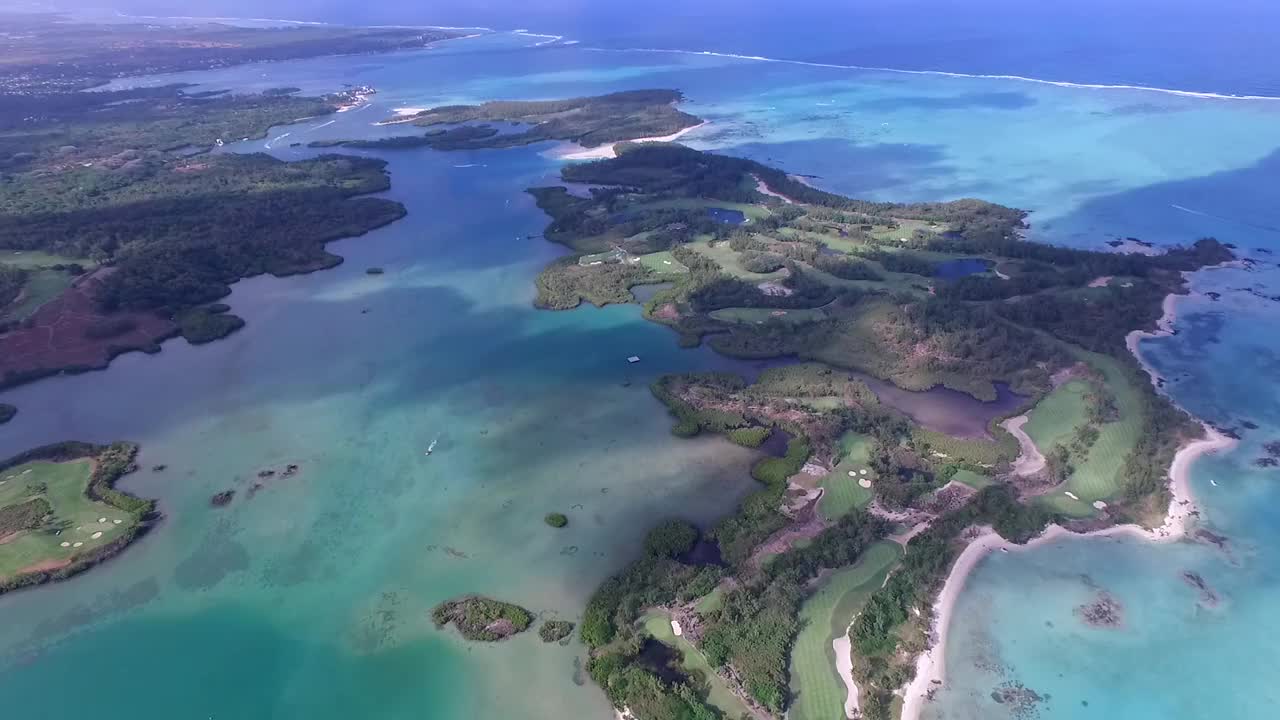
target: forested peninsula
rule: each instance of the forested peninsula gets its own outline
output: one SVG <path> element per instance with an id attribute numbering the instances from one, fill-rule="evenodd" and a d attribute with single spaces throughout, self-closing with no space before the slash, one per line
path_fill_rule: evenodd
<path id="1" fill-rule="evenodd" d="M 462 36 L 453 30 L 324 26 L 249 28 L 210 22 L 161 26 L 128 22 L 96 24 L 53 13 L 13 13 L 0 16 L 0 299 L 0 389 L 58 373 L 104 368 L 116 354 L 137 350 L 156 352 L 161 341 L 179 335 L 194 343 L 212 342 L 245 324 L 218 302 L 236 280 L 267 272 L 278 276 L 330 268 L 342 259 L 323 250 L 326 242 L 362 234 L 404 216 L 400 203 L 368 196 L 390 186 L 382 160 L 332 155 L 289 164 L 264 155 L 212 153 L 221 144 L 261 137 L 269 127 L 340 111 L 361 103 L 373 88 L 350 88 L 322 97 L 305 97 L 288 87 L 245 96 L 219 91 L 195 92 L 181 85 L 88 91 L 114 78 L 335 54 L 381 52 L 422 47 Z"/>
<path id="2" fill-rule="evenodd" d="M 580 630 L 593 655 L 587 669 L 616 704 L 642 719 L 731 716 L 733 709 L 709 705 L 704 678 L 665 676 L 646 664 L 646 614 L 657 611 L 679 619 L 684 637 L 757 716 L 782 715 L 805 680 L 790 672 L 801 607 L 826 573 L 854 564 L 868 548 L 889 537 L 906 549 L 884 586 L 869 594 L 850 630 L 853 671 L 864 718 L 891 718 L 896 694 L 913 675 L 915 656 L 929 644 L 930 604 L 972 527 L 990 526 L 1011 542 L 1025 542 L 1054 522 L 1079 531 L 1133 522 L 1157 526 L 1169 505 L 1167 470 L 1177 448 L 1202 434 L 1199 425 L 1157 393 L 1124 343 L 1129 331 L 1154 326 L 1167 294 L 1185 292 L 1183 273 L 1232 259 L 1229 248 L 1209 239 L 1153 256 L 1071 250 L 1021 240 L 1024 213 L 977 200 L 908 204 L 864 202 L 826 193 L 760 163 L 663 144 L 622 144 L 617 158 L 565 167 L 563 180 L 593 188 L 585 198 L 555 186 L 529 190 L 552 219 L 545 236 L 573 251 L 540 276 L 538 303 L 549 308 L 634 301 L 633 288 L 657 283 L 643 303 L 646 318 L 670 326 L 686 346 L 706 342 L 721 353 L 746 358 L 795 358 L 798 363 L 767 370 L 754 382 L 723 374 L 666 376 L 652 390 L 676 418 L 673 432 L 684 437 L 710 431 L 751 447 L 778 431 L 790 438 L 782 455 L 761 458 L 751 471 L 761 489 L 705 535 L 720 548 L 727 566 L 698 566 L 680 561 L 678 552 L 649 554 L 600 588 L 589 604 Z M 943 385 L 989 401 L 1003 383 L 1025 398 L 1006 418 L 1031 420 L 1033 448 L 1022 447 L 998 417 L 982 439 L 953 437 L 924 428 L 881 400 L 850 371 L 868 374 L 916 391 Z M 1046 458 L 1040 466 L 1025 461 L 1037 447 Z M 694 528 L 683 529 L 685 545 L 698 535 Z"/>
<path id="3" fill-rule="evenodd" d="M 705 531 L 675 518 L 652 530 L 637 561 L 604 583 L 589 601 L 578 632 L 591 652 L 587 670 L 623 714 L 642 720 L 783 717 L 816 682 L 795 658 L 807 604 L 832 577 L 876 560 L 885 579 L 840 605 L 848 624 L 849 676 L 863 718 L 895 718 L 918 655 L 930 646 L 934 598 L 960 552 L 981 527 L 1021 544 L 1055 524 L 1083 532 L 1120 524 L 1159 525 L 1170 506 L 1168 469 L 1176 450 L 1203 435 L 1201 426 L 1159 394 L 1125 344 L 1129 332 L 1155 326 L 1167 295 L 1185 292 L 1184 273 L 1233 259 L 1230 248 L 1208 238 L 1152 256 L 1077 250 L 1025 241 L 1025 212 L 978 200 L 906 204 L 861 201 L 826 192 L 764 164 L 667 143 L 622 143 L 614 145 L 615 158 L 564 166 L 561 185 L 528 190 L 551 219 L 544 236 L 571 251 L 539 275 L 537 305 L 549 309 L 636 302 L 649 320 L 669 326 L 685 347 L 705 343 L 726 356 L 783 361 L 753 381 L 727 374 L 665 375 L 651 390 L 671 411 L 675 435 L 720 434 L 739 445 L 767 448 L 751 470 L 761 487 L 731 515 Z M 452 149 L 513 146 L 551 138 L 586 144 L 580 131 L 562 131 L 582 109 L 609 105 L 608 95 L 594 101 L 498 102 L 425 111 L 409 121 L 453 127 L 371 146 Z M 926 427 L 870 390 L 867 375 L 915 392 L 943 386 L 987 402 L 1010 390 L 1018 400 L 976 436 L 955 436 Z M 700 561 L 699 545 L 715 546 L 722 561 Z M 530 123 L 504 136 L 490 123 Z M 526 111 L 539 106 L 567 113 L 546 118 Z M 660 128 L 697 125 L 693 117 Z M 654 100 L 680 96 L 642 91 Z M 596 138 L 616 137 L 596 124 Z"/>
<path id="4" fill-rule="evenodd" d="M 161 340 L 180 334 L 193 343 L 208 342 L 238 329 L 244 323 L 217 303 L 238 279 L 268 272 L 279 276 L 333 267 L 342 259 L 323 250 L 326 242 L 367 232 L 404 216 L 401 203 L 364 196 L 390 187 L 383 160 L 329 155 L 289 164 L 262 154 L 208 154 L 217 143 L 262 135 L 270 126 L 333 112 L 350 97 L 305 98 L 287 94 L 205 97 L 186 94 L 180 86 L 136 90 L 27 96 L 19 104 L 0 103 L 0 260 L 13 278 L 10 300 L 0 313 L 0 386 L 12 386 L 54 373 L 102 368 L 117 354 L 132 350 L 156 351 Z"/>

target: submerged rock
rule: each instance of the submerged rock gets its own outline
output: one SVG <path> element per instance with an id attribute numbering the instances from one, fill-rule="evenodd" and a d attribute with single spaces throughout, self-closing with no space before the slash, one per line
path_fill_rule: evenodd
<path id="1" fill-rule="evenodd" d="M 1117 628 L 1123 625 L 1123 607 L 1119 600 L 1104 590 L 1100 590 L 1092 602 L 1077 607 L 1075 612 L 1085 623 L 1092 627 L 1103 628 Z"/>

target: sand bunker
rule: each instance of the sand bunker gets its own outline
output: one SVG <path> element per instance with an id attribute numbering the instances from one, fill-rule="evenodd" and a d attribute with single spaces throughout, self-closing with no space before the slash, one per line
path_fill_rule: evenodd
<path id="1" fill-rule="evenodd" d="M 66 548 L 71 546 L 71 543 L 65 541 L 61 543 L 60 544 L 61 547 Z"/>
<path id="2" fill-rule="evenodd" d="M 872 483 L 869 479 L 863 478 L 858 481 L 859 486 L 864 488 L 868 488 L 872 487 Z"/>
<path id="3" fill-rule="evenodd" d="M 72 544 L 72 547 L 75 548 L 81 547 L 84 543 L 79 541 Z"/>
<path id="4" fill-rule="evenodd" d="M 101 531 L 96 531 L 98 532 L 94 532 L 91 536 L 91 539 L 98 539 L 103 536 L 103 532 Z"/>

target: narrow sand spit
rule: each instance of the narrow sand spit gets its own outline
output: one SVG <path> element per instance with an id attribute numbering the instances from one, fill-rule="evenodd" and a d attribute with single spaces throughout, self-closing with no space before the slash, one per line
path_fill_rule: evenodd
<path id="1" fill-rule="evenodd" d="M 613 147 L 618 143 L 610 143 L 593 148 L 584 148 L 574 143 L 568 143 L 557 151 L 553 151 L 552 156 L 561 160 L 584 160 L 607 159 L 617 157 Z M 693 131 L 708 125 L 708 120 L 696 125 L 665 136 L 639 138 L 623 142 L 639 143 L 654 142 L 672 142 Z"/>
<path id="2" fill-rule="evenodd" d="M 1020 452 L 1013 464 L 1013 470 L 1015 474 L 1023 477 L 1033 475 L 1044 469 L 1047 463 L 1045 458 L 1028 434 L 1023 430 L 1023 426 L 1029 421 L 1029 417 L 1026 413 L 1003 421 L 1000 425 L 1018 440 L 1020 447 Z"/>

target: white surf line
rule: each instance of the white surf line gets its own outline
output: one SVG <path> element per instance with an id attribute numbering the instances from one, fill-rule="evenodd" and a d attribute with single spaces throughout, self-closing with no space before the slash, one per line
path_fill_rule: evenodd
<path id="1" fill-rule="evenodd" d="M 336 120 L 329 120 L 329 121 L 313 127 L 309 128 L 306 132 L 311 132 L 336 123 Z"/>
<path id="2" fill-rule="evenodd" d="M 779 63 L 822 68 L 883 72 L 903 74 L 936 76 L 956 78 L 1008 80 L 1080 89 L 1123 90 L 1149 92 L 1203 99 L 1264 101 L 1280 101 L 1280 96 L 1223 94 L 1135 85 L 1085 83 L 1051 80 L 1008 74 L 977 74 L 953 72 L 938 70 L 919 70 L 874 66 L 836 64 L 722 52 L 651 48 L 629 48 L 617 49 L 592 47 L 583 49 L 600 52 L 644 52 L 692 55 L 729 58 L 753 61 Z"/>
<path id="3" fill-rule="evenodd" d="M 534 38 L 546 38 L 546 40 L 534 44 L 529 47 L 538 47 L 557 42 L 564 39 L 564 36 L 551 34 L 537 33 L 531 32 L 526 29 L 511 30 L 511 34 Z"/>

